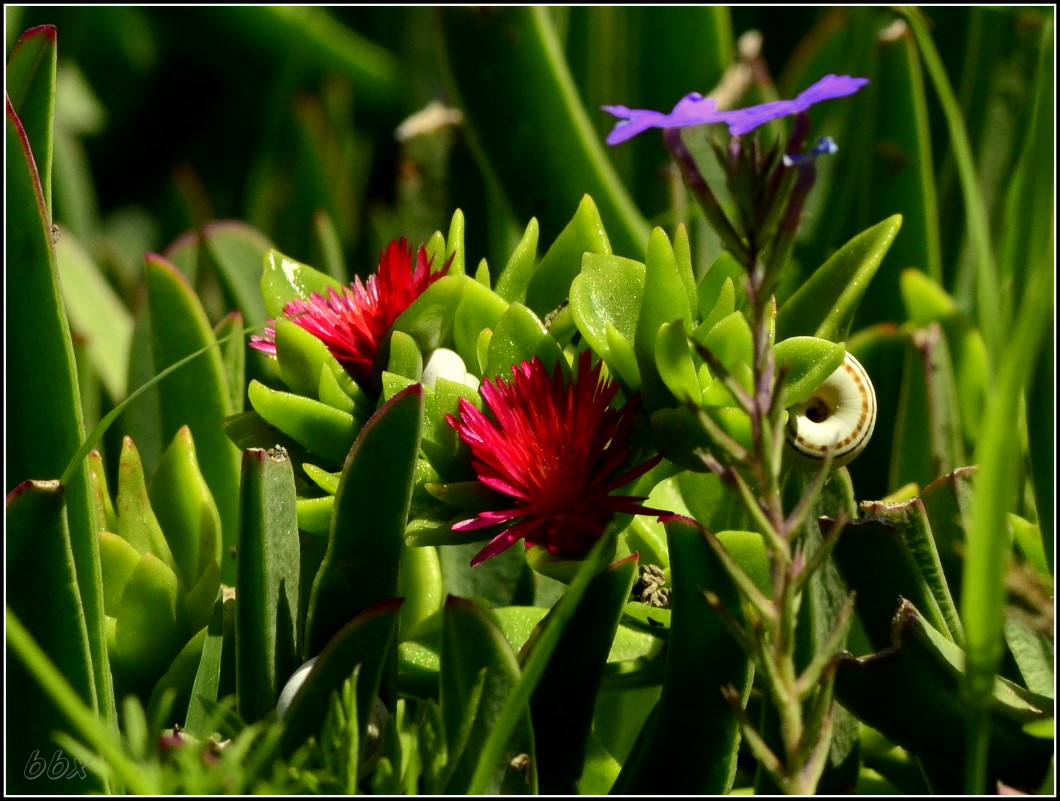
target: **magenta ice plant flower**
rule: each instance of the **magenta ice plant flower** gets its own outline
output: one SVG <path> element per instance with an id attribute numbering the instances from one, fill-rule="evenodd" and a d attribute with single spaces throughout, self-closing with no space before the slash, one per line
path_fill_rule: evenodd
<path id="1" fill-rule="evenodd" d="M 853 94 L 869 83 L 868 79 L 841 75 L 829 74 L 819 80 L 798 95 L 795 99 L 775 101 L 732 111 L 718 111 L 714 100 L 693 92 L 680 99 L 669 114 L 651 110 L 633 109 L 623 106 L 603 106 L 602 108 L 620 119 L 605 141 L 610 145 L 619 144 L 650 128 L 673 128 L 720 122 L 727 124 L 731 135 L 744 134 L 773 119 L 804 112 L 816 103 Z"/>
<path id="2" fill-rule="evenodd" d="M 635 418 L 636 397 L 617 409 L 610 406 L 618 391 L 617 383 L 601 377 L 601 362 L 593 366 L 590 351 L 584 351 L 578 360 L 576 376 L 567 381 L 558 363 L 550 376 L 540 358 L 512 366 L 512 380 L 483 380 L 480 391 L 490 415 L 461 398 L 458 418 L 448 414 L 447 420 L 470 447 L 472 464 L 480 482 L 497 493 L 497 508 L 481 511 L 476 517 L 454 524 L 453 531 L 468 531 L 499 526 L 505 526 L 472 561 L 473 566 L 501 552 L 522 538 L 526 546 L 542 545 L 554 556 L 579 558 L 587 555 L 615 513 L 663 514 L 640 504 L 645 498 L 611 494 L 649 470 L 661 459 L 661 454 L 632 468 L 622 469 L 632 452 L 630 437 Z"/>
<path id="3" fill-rule="evenodd" d="M 406 239 L 390 243 L 381 253 L 377 272 L 363 281 L 358 277 L 340 292 L 329 288 L 327 299 L 315 292 L 308 298 L 289 301 L 283 308 L 283 316 L 319 338 L 351 377 L 364 387 L 374 386 L 374 361 L 383 339 L 399 316 L 432 284 L 448 272 L 450 261 L 433 273 L 426 249 L 421 245 L 418 249 L 414 268 Z M 251 346 L 272 356 L 276 355 L 275 328 L 270 319 L 263 336 L 251 336 Z"/>

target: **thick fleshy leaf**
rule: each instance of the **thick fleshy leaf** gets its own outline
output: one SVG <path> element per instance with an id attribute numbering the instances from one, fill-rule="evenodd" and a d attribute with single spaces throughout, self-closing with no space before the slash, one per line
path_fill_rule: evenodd
<path id="1" fill-rule="evenodd" d="M 546 241 L 557 235 L 567 222 L 569 210 L 587 193 L 593 197 L 621 252 L 641 254 L 648 228 L 618 180 L 580 100 L 563 58 L 560 42 L 548 11 L 542 8 L 493 9 L 485 15 L 471 9 L 447 8 L 440 15 L 444 57 L 451 86 L 479 149 L 476 154 L 489 174 L 497 175 L 509 203 L 520 218 L 538 217 Z M 530 302 L 526 303 L 540 315 L 548 313 Z M 496 120 L 508 121 L 501 127 Z"/>
<path id="2" fill-rule="evenodd" d="M 701 588 L 710 588 L 733 615 L 740 619 L 739 600 L 734 585 L 697 524 L 688 518 L 670 517 L 666 522 L 671 562 L 671 622 L 662 695 L 648 723 L 643 729 L 612 790 L 613 794 L 686 793 L 722 794 L 731 790 L 739 741 L 738 724 L 720 689 L 731 684 L 746 698 L 752 674 L 749 660 L 725 628 L 718 614 L 702 599 Z"/>
<path id="3" fill-rule="evenodd" d="M 361 431 L 346 460 L 335 501 L 328 550 L 313 585 L 306 627 L 304 654 L 306 658 L 317 655 L 333 635 L 360 612 L 397 594 L 398 566 L 402 551 L 422 428 L 423 394 L 421 385 L 415 384 L 389 400 Z"/>
<path id="4" fill-rule="evenodd" d="M 861 659 L 846 656 L 839 663 L 836 675 L 836 697 L 861 719 L 893 741 L 910 750 L 934 768 L 933 777 L 945 777 L 949 786 L 935 787 L 937 792 L 961 792 L 960 766 L 964 763 L 968 728 L 972 714 L 962 691 L 965 653 L 926 623 L 911 604 L 904 602 L 895 618 L 890 649 Z M 999 779 L 1012 786 L 1038 787 L 1045 773 L 1052 750 L 1051 742 L 1038 740 L 1024 733 L 1021 725 L 1050 716 L 1053 701 L 1033 695 L 993 676 L 989 687 L 990 742 L 988 774 L 992 785 Z"/>
<path id="5" fill-rule="evenodd" d="M 595 576 L 564 632 L 532 698 L 531 707 L 539 786 L 541 793 L 573 794 L 577 792 L 582 775 L 597 694 L 623 609 L 637 573 L 637 559 L 630 557 L 617 563 Z"/>
<path id="6" fill-rule="evenodd" d="M 188 641 L 175 658 L 170 666 L 154 686 L 147 707 L 148 714 L 152 717 L 159 714 L 159 708 L 163 700 L 163 696 L 169 691 L 175 691 L 168 720 L 179 721 L 186 719 L 188 707 L 195 679 L 201 659 L 208 629 L 204 627 L 200 630 Z"/>
<path id="7" fill-rule="evenodd" d="M 5 329 L 9 334 L 5 351 L 6 380 L 19 391 L 8 393 L 6 401 L 7 420 L 5 450 L 8 491 L 25 479 L 51 479 L 62 475 L 83 441 L 82 412 L 67 317 L 61 301 L 50 228 L 51 223 L 27 134 L 9 102 L 6 107 L 6 168 L 5 172 L 7 227 L 5 285 L 8 297 L 19 299 L 6 307 Z M 102 714 L 109 720 L 113 714 L 112 696 L 106 677 L 106 652 L 101 591 L 97 585 L 99 557 L 87 471 L 83 465 L 76 465 L 65 487 L 70 537 L 86 621 Z"/>
<path id="8" fill-rule="evenodd" d="M 176 566 L 171 550 L 154 512 L 148 492 L 142 463 L 137 449 L 131 438 L 126 437 L 123 444 L 119 468 L 119 482 L 116 509 L 118 521 L 117 533 L 142 555 L 151 553 L 170 568 L 175 570 Z"/>
<path id="9" fill-rule="evenodd" d="M 200 471 L 193 440 L 189 429 L 183 426 L 166 450 L 151 483 L 149 491 L 153 511 L 169 546 L 179 575 L 185 588 L 189 589 L 197 584 L 208 564 L 220 565 L 222 560 L 221 547 L 221 524 L 216 505 Z"/>
<path id="10" fill-rule="evenodd" d="M 655 359 L 656 340 L 662 326 L 680 321 L 687 321 L 691 329 L 692 317 L 686 286 L 682 279 L 670 240 L 661 228 L 654 228 L 650 237 L 645 263 L 645 280 L 641 307 L 637 322 L 634 342 L 646 406 L 650 408 L 672 404 L 674 397 L 661 378 Z"/>
<path id="11" fill-rule="evenodd" d="M 782 406 L 788 408 L 806 399 L 842 364 L 845 354 L 845 348 L 842 343 L 834 344 L 826 340 L 810 337 L 794 337 L 777 342 L 774 350 L 778 369 L 786 369 L 782 391 L 783 395 Z"/>
<path id="12" fill-rule="evenodd" d="M 742 312 L 733 312 L 714 325 L 703 339 L 703 344 L 725 367 L 730 368 L 740 362 L 750 366 L 753 360 L 753 347 L 751 330 L 746 317 Z"/>
<path id="13" fill-rule="evenodd" d="M 536 218 L 531 218 L 518 244 L 513 251 L 504 269 L 495 282 L 495 292 L 510 302 L 525 302 L 527 289 L 537 262 L 536 256 L 539 234 L 539 227 Z"/>
<path id="14" fill-rule="evenodd" d="M 442 640 L 440 685 L 442 715 L 444 721 L 450 773 L 446 786 L 447 793 L 458 794 L 466 792 L 482 754 L 483 746 L 520 674 L 516 656 L 500 631 L 479 607 L 466 600 L 451 597 L 446 601 Z M 536 760 L 532 761 L 528 781 L 520 774 L 513 774 L 509 768 L 510 762 L 520 754 L 534 755 L 533 740 L 528 717 L 515 730 L 501 759 L 489 767 L 489 792 L 530 793 L 536 784 Z"/>
<path id="15" fill-rule="evenodd" d="M 208 736 L 213 732 L 206 730 L 210 720 L 207 707 L 210 702 L 216 703 L 219 698 L 219 692 L 223 650 L 223 641 L 226 629 L 230 635 L 234 632 L 234 614 L 235 600 L 230 600 L 227 604 L 219 594 L 215 601 L 212 614 L 207 628 L 195 677 L 192 686 L 185 727 L 193 736 L 200 737 Z"/>
<path id="16" fill-rule="evenodd" d="M 23 33 L 9 56 L 5 76 L 5 86 L 7 95 L 25 130 L 40 175 L 45 206 L 50 212 L 52 208 L 51 178 L 53 151 L 53 118 L 55 109 L 57 38 L 56 26 L 40 25 Z"/>
<path id="17" fill-rule="evenodd" d="M 318 735 L 323 725 L 329 697 L 359 668 L 356 688 L 360 739 L 363 744 L 370 715 L 388 664 L 393 658 L 393 647 L 397 632 L 401 600 L 391 599 L 365 609 L 345 625 L 327 642 L 301 688 L 292 701 L 285 718 L 281 744 L 283 752 L 289 755 L 310 736 Z"/>
<path id="18" fill-rule="evenodd" d="M 189 427 L 195 443 L 203 475 L 212 493 L 221 516 L 224 548 L 234 547 L 237 525 L 239 451 L 225 435 L 221 421 L 232 412 L 230 389 L 220 351 L 215 346 L 164 379 L 157 385 L 157 415 L 143 422 L 154 430 L 147 437 L 158 436 L 160 443 L 167 443 L 185 424 Z M 146 300 L 139 312 L 149 345 L 143 364 L 134 358 L 131 368 L 140 376 L 150 377 L 182 358 L 217 342 L 201 304 L 182 274 L 160 257 L 151 254 L 147 259 L 145 272 Z M 148 471 L 153 471 L 160 455 L 140 448 Z M 222 566 L 222 578 L 231 583 L 235 566 L 227 561 Z M 135 379 L 130 386 L 141 383 Z"/>
<path id="19" fill-rule="evenodd" d="M 212 266 L 220 277 L 230 303 L 242 313 L 247 325 L 263 325 L 269 315 L 262 299 L 261 282 L 261 267 L 264 257 L 272 248 L 271 242 L 260 232 L 244 223 L 233 221 L 223 221 L 205 225 L 200 233 L 200 246 L 206 263 Z"/>
<path id="20" fill-rule="evenodd" d="M 293 393 L 316 399 L 319 387 L 322 368 L 340 368 L 337 362 L 321 339 L 285 317 L 275 320 L 275 331 L 276 355 L 281 379 Z"/>
<path id="21" fill-rule="evenodd" d="M 635 338 L 637 322 L 642 303 L 645 269 L 642 263 L 615 256 L 588 254 L 583 259 L 582 270 L 570 286 L 571 309 L 578 329 L 590 344 L 595 352 L 601 356 L 613 373 L 620 373 L 629 381 L 631 369 L 638 380 L 637 385 L 629 388 L 635 391 L 640 386 L 632 344 Z M 611 344 L 617 338 L 625 341 L 629 349 L 625 358 L 619 353 L 613 353 Z M 615 333 L 608 337 L 608 328 L 613 329 Z M 632 366 L 625 363 L 633 356 Z M 620 365 L 625 365 L 625 370 L 620 369 Z"/>
<path id="22" fill-rule="evenodd" d="M 562 356 L 561 349 L 532 310 L 515 301 L 496 324 L 489 344 L 487 365 L 483 373 L 484 379 L 499 376 L 507 378 L 511 375 L 511 367 L 530 360 L 535 356 L 540 357 L 549 372 Z"/>
<path id="23" fill-rule="evenodd" d="M 394 323 L 393 329 L 411 335 L 424 354 L 439 347 L 453 347 L 467 364 L 475 364 L 474 350 L 480 330 L 494 325 L 507 308 L 507 303 L 499 296 L 468 276 L 451 276 L 447 275 L 431 284 Z"/>
<path id="24" fill-rule="evenodd" d="M 699 404 L 702 395 L 695 364 L 683 321 L 678 321 L 671 324 L 662 324 L 656 337 L 654 359 L 660 378 L 679 401 Z"/>
<path id="25" fill-rule="evenodd" d="M 309 266 L 296 261 L 275 250 L 269 250 L 264 257 L 264 269 L 261 276 L 261 292 L 268 315 L 275 318 L 281 317 L 284 304 L 295 299 L 308 299 L 314 291 L 327 299 L 329 288 L 341 293 L 343 285 L 329 276 Z"/>
<path id="26" fill-rule="evenodd" d="M 429 546 L 424 547 L 407 547 L 403 550 L 400 558 L 397 585 L 398 595 L 404 599 L 400 619 L 400 639 L 404 640 L 416 635 L 419 627 L 441 610 L 444 597 L 441 564 L 436 548 Z"/>
<path id="27" fill-rule="evenodd" d="M 863 517 L 846 524 L 833 551 L 833 557 L 843 576 L 854 592 L 860 621 L 875 649 L 882 650 L 890 643 L 892 621 L 902 599 L 906 599 L 919 609 L 931 625 L 959 644 L 963 636 L 956 610 L 939 559 L 927 514 L 920 498 L 901 503 L 876 502 L 862 505 Z"/>
<path id="28" fill-rule="evenodd" d="M 845 339 L 858 305 L 902 224 L 901 215 L 894 215 L 857 235 L 842 247 L 807 279 L 802 285 L 778 310 L 777 336 L 783 339 L 798 335 L 812 335 L 832 341 L 841 341 Z"/>
<path id="29" fill-rule="evenodd" d="M 526 305 L 543 319 L 569 298 L 571 283 L 581 270 L 583 255 L 589 253 L 607 255 L 611 254 L 611 246 L 596 206 L 590 196 L 584 196 L 579 204 L 576 213 L 553 243 L 537 265 L 528 285 L 526 295 Z"/>
<path id="30" fill-rule="evenodd" d="M 111 657 L 121 686 L 126 692 L 135 692 L 145 698 L 156 681 L 165 671 L 187 641 L 189 633 L 178 580 L 174 572 L 150 552 L 142 557 L 127 583 L 118 610 L 114 636 L 115 650 Z"/>
<path id="31" fill-rule="evenodd" d="M 346 456 L 360 429 L 360 421 L 352 415 L 315 400 L 298 395 L 270 389 L 255 380 L 248 386 L 248 396 L 251 404 L 263 420 L 289 436 L 309 451 L 333 462 L 339 462 Z"/>
<path id="32" fill-rule="evenodd" d="M 140 560 L 141 554 L 123 538 L 116 534 L 102 530 L 99 534 L 100 541 L 99 545 L 104 609 L 105 614 L 111 617 L 116 617 L 121 599 L 128 581 Z"/>
<path id="33" fill-rule="evenodd" d="M 8 607 L 32 633 L 35 640 L 70 683 L 83 703 L 94 712 L 98 711 L 97 691 L 84 612 L 77 581 L 66 514 L 64 492 L 58 482 L 25 482 L 7 496 L 5 547 L 7 583 L 5 588 Z M 21 769 L 10 772 L 10 788 L 22 787 L 21 792 L 32 792 L 35 784 L 28 772 L 23 776 L 22 766 L 28 764 L 33 749 L 41 750 L 52 741 L 52 732 L 66 728 L 64 716 L 53 700 L 34 682 L 21 662 L 8 660 L 6 722 L 25 734 L 22 747 L 9 744 L 9 765 L 14 758 Z M 48 787 L 63 787 L 74 793 L 85 790 L 85 781 L 63 775 Z M 89 785 L 105 792 L 106 785 L 99 777 L 90 776 Z"/>
<path id="34" fill-rule="evenodd" d="M 389 355 L 387 369 L 391 373 L 405 377 L 418 382 L 422 376 L 423 366 L 423 358 L 415 341 L 412 337 L 401 331 L 395 330 L 391 335 L 388 341 Z"/>
<path id="35" fill-rule="evenodd" d="M 472 477 L 470 462 L 470 449 L 457 432 L 446 420 L 447 415 L 458 416 L 460 400 L 468 401 L 481 411 L 482 399 L 478 391 L 464 384 L 439 378 L 432 393 L 429 388 L 424 387 L 425 415 L 421 449 L 430 464 L 439 475 L 453 481 Z"/>
<path id="36" fill-rule="evenodd" d="M 251 722 L 261 719 L 274 708 L 282 687 L 298 665 L 298 651 L 302 636 L 300 614 L 300 560 L 294 477 L 289 456 L 282 450 L 264 451 L 253 449 L 244 453 L 240 502 L 240 533 L 237 549 L 239 603 L 236 612 L 236 682 L 238 711 L 243 719 Z"/>

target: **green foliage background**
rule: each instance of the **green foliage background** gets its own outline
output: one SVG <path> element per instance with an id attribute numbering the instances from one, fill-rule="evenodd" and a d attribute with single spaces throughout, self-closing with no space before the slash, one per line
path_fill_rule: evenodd
<path id="1" fill-rule="evenodd" d="M 799 306 L 798 289 L 816 269 L 857 234 L 899 213 L 904 222 L 854 319 L 847 347 L 866 363 L 879 393 L 881 413 L 874 442 L 849 469 L 857 499 L 908 498 L 944 475 L 948 483 L 923 498 L 953 497 L 969 522 L 963 571 L 947 572 L 963 622 L 971 672 L 990 695 L 999 655 L 1008 556 L 1052 589 L 1054 517 L 1053 237 L 1054 16 L 1049 8 L 933 8 L 911 14 L 906 28 L 885 8 L 557 8 L 514 11 L 453 8 L 6 8 L 7 50 L 31 26 L 54 23 L 58 30 L 53 140 L 38 148 L 49 109 L 19 109 L 34 148 L 59 228 L 58 285 L 20 283 L 11 255 L 52 258 L 35 228 L 8 220 L 8 376 L 40 376 L 8 408 L 9 462 L 27 470 L 4 478 L 7 491 L 27 477 L 56 478 L 89 430 L 120 400 L 179 354 L 210 344 L 215 326 L 261 324 L 266 316 L 255 277 L 241 286 L 228 269 L 271 246 L 341 281 L 373 270 L 380 248 L 397 237 L 426 242 L 462 209 L 465 271 L 486 258 L 495 281 L 531 217 L 538 219 L 542 254 L 591 194 L 617 255 L 644 260 L 651 226 L 689 225 L 697 280 L 723 249 L 680 185 L 655 135 L 610 150 L 601 143 L 615 120 L 597 109 L 605 102 L 666 110 L 687 91 L 709 92 L 736 56 L 738 36 L 754 28 L 762 33 L 762 67 L 772 75 L 744 103 L 792 96 L 827 71 L 870 77 L 867 91 L 814 112 L 815 126 L 836 136 L 841 152 L 823 166 L 779 301 Z M 245 407 L 242 375 L 278 385 L 261 356 L 232 347 L 196 362 L 195 392 L 182 401 L 173 382 L 128 411 L 105 435 L 98 471 L 117 487 L 131 462 L 120 435 L 134 432 L 148 476 L 162 460 L 178 418 L 191 407 L 203 477 L 214 490 L 218 531 L 233 529 L 237 513 L 238 455 L 216 423 Z M 68 512 L 52 494 L 9 502 L 30 520 L 45 519 L 75 544 L 47 557 L 47 582 L 68 587 L 76 574 L 82 596 L 54 599 L 58 609 L 85 604 L 86 628 L 48 632 L 55 639 L 87 637 L 70 660 L 99 665 L 107 587 L 94 589 L 93 554 L 78 550 L 76 531 L 99 513 L 79 468 L 66 480 Z M 330 705 L 325 748 L 292 759 L 293 770 L 274 774 L 226 754 L 241 782 L 225 789 L 338 791 L 352 769 L 339 758 L 366 704 L 349 689 Z M 107 746 L 116 781 L 133 790 L 216 791 L 208 775 L 151 762 L 151 726 L 126 707 L 121 744 Z M 604 610 L 626 578 L 616 567 L 597 587 L 581 576 L 556 616 L 576 631 L 579 593 Z M 397 126 L 435 100 L 462 111 L 463 120 L 399 142 Z M 36 563 L 33 533 L 9 519 L 8 567 Z M 447 619 L 451 637 L 493 637 L 476 610 L 456 606 Z M 115 726 L 114 700 L 97 676 L 74 689 Z M 870 733 L 862 746 L 893 787 L 916 792 L 886 757 L 890 743 L 873 751 Z M 386 609 L 347 636 L 386 643 L 394 612 Z M 585 763 L 599 790 L 614 778 L 602 746 L 591 742 Z M 506 586 L 501 565 L 491 577 L 507 590 L 469 586 L 504 606 L 526 599 L 525 588 Z M 242 729 L 240 751 L 273 754 L 275 730 Z M 51 408 L 75 364 L 80 385 L 65 417 Z M 980 463 L 974 517 L 956 469 Z M 9 589 L 23 624 L 40 586 Z M 52 691 L 23 699 L 73 712 L 54 682 Z M 424 754 L 454 721 L 422 723 Z M 48 359 L 20 358 L 19 337 L 38 339 Z M 285 480 L 245 464 L 242 486 Z M 9 176 L 8 203 L 30 199 L 29 185 Z M 463 786 L 483 787 L 484 778 L 464 764 Z M 999 669 L 1032 685 L 1023 663 Z M 936 768 L 929 779 L 952 788 L 953 775 Z M 162 263 L 143 254 L 164 252 L 183 278 Z M 462 665 L 463 690 L 474 683 L 473 665 Z M 19 152 L 8 129 L 8 170 Z M 505 665 L 507 682 L 531 665 Z M 427 787 L 446 786 L 425 764 Z M 224 318 L 237 305 L 243 320 Z"/>

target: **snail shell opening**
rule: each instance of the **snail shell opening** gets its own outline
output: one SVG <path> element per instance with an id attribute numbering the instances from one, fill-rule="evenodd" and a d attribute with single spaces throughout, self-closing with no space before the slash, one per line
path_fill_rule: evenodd
<path id="1" fill-rule="evenodd" d="M 875 426 L 877 411 L 875 391 L 865 369 L 855 357 L 847 353 L 841 366 L 819 386 L 808 399 L 790 409 L 786 436 L 795 464 L 813 469 L 820 465 L 830 450 L 833 455 L 833 468 L 846 465 L 860 454 L 868 443 Z"/>

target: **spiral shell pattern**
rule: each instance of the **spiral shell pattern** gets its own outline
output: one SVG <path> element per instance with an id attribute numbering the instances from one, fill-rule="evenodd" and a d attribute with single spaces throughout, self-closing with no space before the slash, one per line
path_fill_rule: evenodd
<path id="1" fill-rule="evenodd" d="M 807 466 L 815 466 L 825 459 L 830 450 L 834 456 L 833 467 L 840 467 L 850 462 L 862 452 L 870 439 L 876 422 L 877 404 L 874 388 L 865 369 L 855 357 L 847 353 L 842 364 L 813 393 L 810 398 L 790 409 L 787 436 L 788 444 L 798 457 L 795 461 Z"/>

